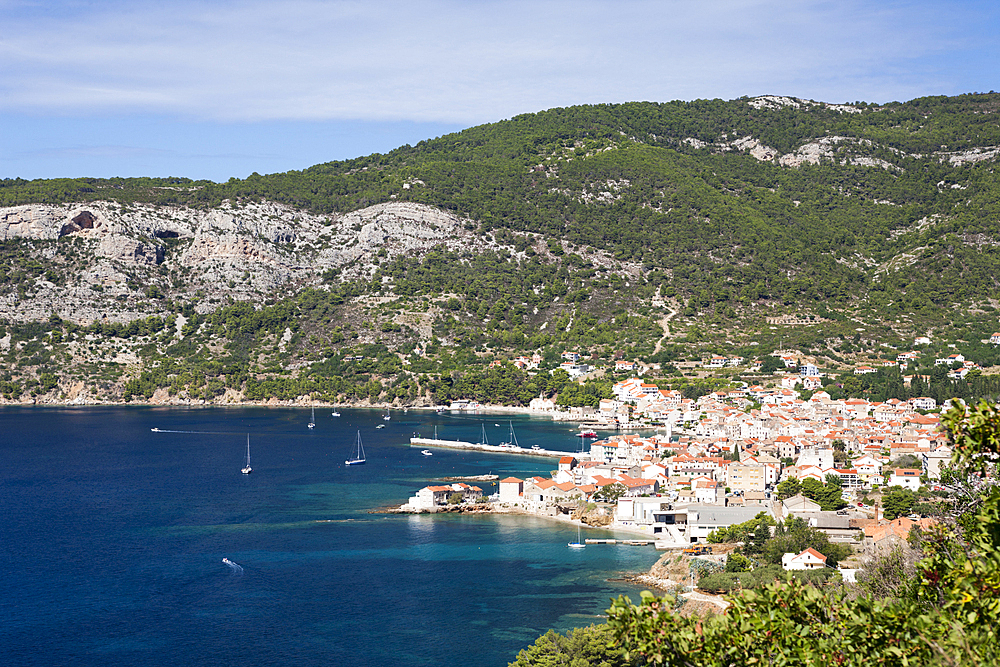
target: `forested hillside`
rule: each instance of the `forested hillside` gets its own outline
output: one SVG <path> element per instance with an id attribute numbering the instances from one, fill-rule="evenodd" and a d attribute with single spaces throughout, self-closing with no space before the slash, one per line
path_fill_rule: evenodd
<path id="1" fill-rule="evenodd" d="M 906 103 L 837 105 L 774 97 L 571 107 L 529 114 L 354 160 L 317 165 L 300 171 L 212 183 L 176 178 L 6 180 L 0 183 L 0 205 L 104 206 L 142 248 L 112 256 L 122 277 L 122 295 L 100 294 L 100 314 L 111 322 L 190 313 L 193 321 L 240 301 L 287 311 L 286 326 L 271 332 L 274 358 L 244 358 L 242 372 L 298 377 L 330 366 L 332 358 L 358 356 L 359 345 L 377 345 L 397 361 L 417 350 L 424 371 L 362 373 L 349 392 L 339 385 L 314 390 L 327 396 L 413 399 L 441 389 L 447 371 L 539 350 L 554 362 L 563 348 L 579 348 L 600 361 L 623 357 L 664 364 L 726 350 L 756 357 L 789 346 L 837 364 L 924 333 L 970 346 L 997 329 L 998 253 L 1000 94 L 921 98 Z M 201 233 L 141 221 L 159 210 L 165 220 L 184 210 L 234 214 L 267 204 L 283 207 L 289 227 L 267 231 L 266 249 L 289 265 L 260 282 L 254 263 L 217 277 L 190 257 Z M 12 309 L 29 301 L 39 284 L 79 285 L 90 246 L 73 230 L 44 241 L 4 232 L 2 272 Z M 348 220 L 353 212 L 406 203 L 418 206 L 406 232 L 423 239 L 421 211 L 438 210 L 455 217 L 451 241 L 403 247 L 389 234 L 346 259 L 354 235 L 364 234 L 370 219 Z M 8 384 L 39 382 L 45 363 L 23 363 L 23 355 L 8 358 Z M 770 326 L 763 318 L 784 313 L 812 319 L 812 327 Z M 218 361 L 219 351 L 191 343 L 205 328 L 181 337 L 193 356 Z M 306 289 L 322 293 L 322 317 L 302 305 Z M 149 348 L 149 340 L 138 347 L 176 361 L 183 349 Z M 57 321 L 90 327 L 95 319 L 55 313 Z M 21 327 L 26 317 L 9 321 L 14 352 Z M 310 384 L 267 395 L 314 393 Z M 151 259 L 138 269 L 126 260 L 139 255 Z M 247 228 L 237 225 L 234 237 L 249 238 Z M 251 336 L 259 346 L 267 335 L 260 329 Z M 50 312 L 32 316 L 43 328 Z M 278 345 L 285 330 L 297 338 Z M 387 393 L 393 381 L 407 389 Z M 102 377 L 129 377 L 104 370 Z"/>

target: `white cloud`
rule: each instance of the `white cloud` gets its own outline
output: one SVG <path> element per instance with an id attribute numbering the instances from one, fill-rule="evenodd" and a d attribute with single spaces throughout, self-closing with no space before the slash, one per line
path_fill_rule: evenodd
<path id="1" fill-rule="evenodd" d="M 963 13 L 921 9 L 922 3 L 839 2 L 722 0 L 700 3 L 677 0 L 566 0 L 544 1 L 439 0 L 402 2 L 297 0 L 289 2 L 244 0 L 181 2 L 67 3 L 61 12 L 47 4 L 0 3 L 4 32 L 0 40 L 0 109 L 52 113 L 140 112 L 229 121 L 272 119 L 404 119 L 475 123 L 555 106 L 597 102 L 687 99 L 776 93 L 835 101 L 902 99 L 922 94 L 964 92 L 926 88 L 954 84 L 948 65 L 931 67 L 918 61 L 954 47 L 941 31 L 962 23 Z M 934 12 L 948 14 L 948 21 L 935 21 Z"/>

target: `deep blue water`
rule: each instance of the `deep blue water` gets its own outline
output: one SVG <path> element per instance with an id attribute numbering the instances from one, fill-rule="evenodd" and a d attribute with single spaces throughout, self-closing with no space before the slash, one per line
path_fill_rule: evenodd
<path id="1" fill-rule="evenodd" d="M 601 620 L 610 598 L 637 590 L 608 580 L 624 571 L 647 570 L 658 556 L 651 548 L 599 546 L 570 550 L 577 529 L 547 520 L 512 516 L 419 516 L 370 514 L 370 508 L 401 504 L 418 489 L 442 476 L 496 473 L 502 477 L 547 474 L 556 462 L 529 457 L 441 450 L 426 458 L 407 443 L 415 433 L 476 441 L 485 422 L 491 443 L 507 439 L 507 418 L 395 412 L 389 423 L 377 411 L 343 410 L 340 418 L 318 409 L 315 430 L 307 429 L 309 410 L 280 408 L 6 408 L 0 413 L 0 665 L 391 665 L 398 667 L 470 663 L 483 667 L 502 667 L 548 628 L 563 630 Z M 520 444 L 575 451 L 579 446 L 568 425 L 515 415 L 513 422 Z M 344 467 L 360 428 L 368 459 L 365 466 Z M 240 474 L 250 432 L 254 473 Z M 242 574 L 222 562 L 224 556 L 243 568 Z M 152 428 L 200 433 L 152 433 Z"/>

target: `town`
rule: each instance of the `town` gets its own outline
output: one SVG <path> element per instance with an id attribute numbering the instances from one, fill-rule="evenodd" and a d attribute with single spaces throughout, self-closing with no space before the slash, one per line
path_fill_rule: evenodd
<path id="1" fill-rule="evenodd" d="M 496 512 L 514 510 L 544 516 L 579 515 L 581 506 L 605 512 L 603 520 L 584 519 L 589 523 L 646 537 L 661 549 L 684 549 L 710 540 L 712 534 L 752 521 L 762 513 L 777 523 L 796 516 L 837 542 L 867 554 L 884 552 L 907 538 L 912 525 L 925 527 L 933 520 L 916 512 L 922 499 L 941 500 L 940 476 L 952 458 L 946 436 L 939 428 L 938 405 L 931 397 L 873 402 L 862 399 L 834 400 L 821 388 L 802 401 L 798 389 L 820 373 L 808 363 L 772 387 L 755 386 L 714 392 L 693 400 L 634 376 L 614 384 L 614 399 L 602 400 L 597 410 L 576 412 L 577 418 L 605 429 L 637 430 L 591 441 L 588 452 L 562 455 L 549 477 L 501 478 L 498 493 L 486 498 L 478 487 L 461 484 L 424 487 L 401 510 L 430 513 L 453 505 L 490 503 Z M 814 567 L 826 559 L 812 551 L 789 555 L 787 569 Z M 464 410 L 479 407 L 461 403 L 451 407 Z M 535 404 L 536 411 L 552 407 Z"/>

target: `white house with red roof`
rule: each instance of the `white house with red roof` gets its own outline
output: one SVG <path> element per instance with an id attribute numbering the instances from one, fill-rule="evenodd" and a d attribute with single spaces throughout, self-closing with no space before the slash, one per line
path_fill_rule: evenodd
<path id="1" fill-rule="evenodd" d="M 785 553 L 782 558 L 782 567 L 786 570 L 802 570 L 821 569 L 827 567 L 827 557 L 810 547 L 798 554 L 789 553 Z"/>
<path id="2" fill-rule="evenodd" d="M 694 498 L 695 502 L 707 504 L 718 504 L 722 502 L 725 497 L 725 492 L 724 485 L 706 476 L 699 476 L 691 479 L 691 489 L 694 494 Z"/>
<path id="3" fill-rule="evenodd" d="M 519 502 L 522 498 L 522 494 L 524 485 L 524 481 L 515 477 L 509 477 L 499 481 L 499 502 L 514 503 Z"/>
<path id="4" fill-rule="evenodd" d="M 726 357 L 717 355 L 716 355 L 706 361 L 702 363 L 705 368 L 723 368 L 726 364 Z"/>
<path id="5" fill-rule="evenodd" d="M 950 366 L 957 362 L 960 363 L 964 363 L 966 360 L 963 354 L 952 354 L 947 357 L 943 358 L 939 358 L 935 360 L 935 365 L 946 365 Z"/>
<path id="6" fill-rule="evenodd" d="M 657 493 L 659 488 L 657 480 L 634 478 L 624 475 L 620 475 L 615 481 L 625 486 L 627 490 L 625 495 L 634 497 L 645 495 L 651 495 Z"/>
<path id="7" fill-rule="evenodd" d="M 866 454 L 856 459 L 852 462 L 852 466 L 857 472 L 861 479 L 866 480 L 877 478 L 881 476 L 881 461 L 870 454 Z"/>
<path id="8" fill-rule="evenodd" d="M 616 383 L 612 386 L 612 391 L 615 397 L 621 401 L 628 403 L 635 403 L 644 398 L 651 397 L 659 393 L 659 388 L 654 384 L 645 383 L 637 378 L 629 378 L 629 379 Z"/>
<path id="9" fill-rule="evenodd" d="M 793 375 L 787 375 L 782 377 L 781 382 L 781 387 L 784 389 L 792 389 L 803 379 L 799 376 Z"/>
<path id="10" fill-rule="evenodd" d="M 861 488 L 861 484 L 862 480 L 858 470 L 853 468 L 845 469 L 835 468 L 829 472 L 831 472 L 840 478 L 842 488 L 852 490 Z"/>
<path id="11" fill-rule="evenodd" d="M 887 486 L 900 486 L 915 492 L 918 490 L 921 485 L 920 476 L 922 472 L 920 469 L 908 469 L 898 468 L 893 470 Z"/>
<path id="12" fill-rule="evenodd" d="M 813 479 L 822 483 L 825 483 L 825 470 L 817 466 L 807 466 L 797 467 L 797 471 L 794 476 L 801 481 L 808 479 Z"/>
<path id="13" fill-rule="evenodd" d="M 811 375 L 802 378 L 802 385 L 805 390 L 810 391 L 820 388 L 822 385 L 822 380 L 819 376 Z"/>
<path id="14" fill-rule="evenodd" d="M 524 500 L 539 503 L 543 503 L 548 489 L 557 483 L 553 480 L 536 476 L 524 480 L 522 496 Z"/>

